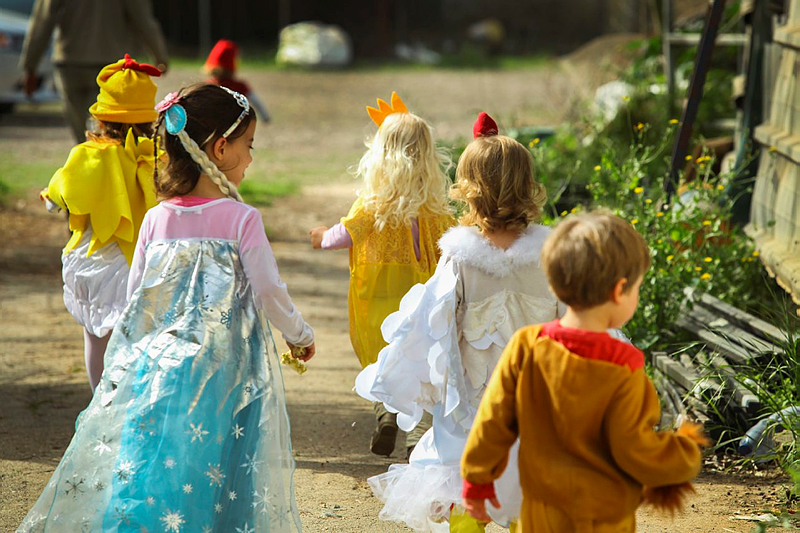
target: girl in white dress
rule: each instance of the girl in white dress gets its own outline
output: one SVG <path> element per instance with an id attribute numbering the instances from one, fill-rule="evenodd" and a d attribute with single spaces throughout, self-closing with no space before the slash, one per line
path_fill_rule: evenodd
<path id="1" fill-rule="evenodd" d="M 460 506 L 462 482 L 459 471 L 460 458 L 479 402 L 502 351 L 511 335 L 521 326 L 552 320 L 559 315 L 559 303 L 550 291 L 539 263 L 539 252 L 550 230 L 534 223 L 546 198 L 542 185 L 534 182 L 531 155 L 518 141 L 497 134 L 497 125 L 487 114 L 481 112 L 473 129 L 475 140 L 469 144 L 460 159 L 452 196 L 467 203 L 468 211 L 461 219 L 461 226 L 449 230 L 439 242 L 443 253 L 434 275 L 426 284 L 414 286 L 402 300 L 399 311 L 388 316 L 381 329 L 389 345 L 381 351 L 377 362 L 365 368 L 357 378 L 356 391 L 370 401 L 382 401 L 390 412 L 398 412 L 398 425 L 407 432 L 419 422 L 425 409 L 433 414 L 433 427 L 426 433 L 412 453 L 409 464 L 392 465 L 388 472 L 368 479 L 374 494 L 386 504 L 379 515 L 382 519 L 403 522 L 417 531 L 483 532 L 485 525 L 466 515 Z M 509 467 L 495 488 L 503 508 L 492 510 L 494 520 L 513 529 L 521 498 L 514 450 Z"/>

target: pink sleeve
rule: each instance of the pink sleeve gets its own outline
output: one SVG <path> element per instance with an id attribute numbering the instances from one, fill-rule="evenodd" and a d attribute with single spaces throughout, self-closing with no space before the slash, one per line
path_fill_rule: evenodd
<path id="1" fill-rule="evenodd" d="M 334 250 L 347 248 L 351 248 L 353 244 L 352 239 L 344 225 L 342 223 L 338 223 L 323 233 L 323 237 L 321 245 L 322 249 L 329 250 Z"/>
<path id="2" fill-rule="evenodd" d="M 285 340 L 293 345 L 305 347 L 315 342 L 313 331 L 296 308 L 288 292 L 286 284 L 281 281 L 276 261 L 266 235 L 260 213 L 254 209 L 244 220 L 240 234 L 240 257 L 245 274 L 253 289 L 257 301 L 261 306 L 270 322 L 281 331 Z"/>

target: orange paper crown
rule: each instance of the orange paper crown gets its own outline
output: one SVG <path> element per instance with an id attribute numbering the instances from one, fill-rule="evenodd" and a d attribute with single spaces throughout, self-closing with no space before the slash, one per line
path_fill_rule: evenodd
<path id="1" fill-rule="evenodd" d="M 377 98 L 378 108 L 367 106 L 366 108 L 370 117 L 377 126 L 380 127 L 388 115 L 396 113 L 409 113 L 407 108 L 396 92 L 393 92 L 391 96 L 391 105 L 388 104 L 380 98 Z"/>

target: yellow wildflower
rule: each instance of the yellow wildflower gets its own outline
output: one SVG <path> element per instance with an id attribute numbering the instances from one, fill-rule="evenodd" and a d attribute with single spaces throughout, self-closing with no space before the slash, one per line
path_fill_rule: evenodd
<path id="1" fill-rule="evenodd" d="M 671 261 L 674 257 L 674 255 L 668 255 L 666 258 L 667 261 Z"/>
<path id="2" fill-rule="evenodd" d="M 717 189 L 721 191 L 725 189 L 724 185 L 720 184 L 718 184 L 717 187 Z"/>
<path id="3" fill-rule="evenodd" d="M 652 202 L 652 200 L 648 198 L 649 199 L 645 199 L 645 203 L 647 204 L 651 204 Z"/>
<path id="4" fill-rule="evenodd" d="M 644 129 L 644 124 L 640 122 L 636 124 L 636 129 L 640 131 Z"/>
<path id="5" fill-rule="evenodd" d="M 656 244 L 662 244 L 662 240 L 660 239 L 659 238 L 656 242 L 658 243 Z"/>
<path id="6" fill-rule="evenodd" d="M 594 165 L 594 171 L 599 171 L 601 170 L 601 166 L 600 165 L 596 165 L 595 167 Z"/>
<path id="7" fill-rule="evenodd" d="M 709 226 L 713 223 L 712 222 L 708 220 L 704 220 L 702 223 L 703 226 Z"/>
<path id="8" fill-rule="evenodd" d="M 660 218 L 664 216 L 664 213 L 660 211 L 656 213 L 656 217 Z"/>
<path id="9" fill-rule="evenodd" d="M 622 97 L 622 101 L 627 102 L 630 100 L 630 97 L 626 95 Z"/>
<path id="10" fill-rule="evenodd" d="M 700 276 L 701 281 L 702 280 L 707 280 L 711 278 L 712 277 L 711 274 L 707 273 L 705 273 Z"/>
<path id="11" fill-rule="evenodd" d="M 758 251 L 754 251 L 752 254 L 753 257 L 759 257 L 760 253 Z"/>
<path id="12" fill-rule="evenodd" d="M 565 210 L 561 212 L 561 216 L 565 216 L 569 213 Z"/>
<path id="13" fill-rule="evenodd" d="M 578 207 L 573 207 L 570 212 L 574 214 L 575 213 L 578 211 Z"/>
<path id="14" fill-rule="evenodd" d="M 536 145 L 540 143 L 540 138 L 534 138 L 532 142 L 533 142 L 534 145 Z"/>
<path id="15" fill-rule="evenodd" d="M 698 266 L 694 267 L 694 270 L 700 272 L 698 271 L 702 271 L 702 267 Z"/>
<path id="16" fill-rule="evenodd" d="M 644 190 L 643 187 L 637 187 L 635 188 L 634 189 L 634 193 L 637 194 L 642 194 Z"/>
<path id="17" fill-rule="evenodd" d="M 777 151 L 777 148 L 774 146 L 770 146 L 769 148 L 769 152 L 773 152 Z"/>
<path id="18" fill-rule="evenodd" d="M 704 260 L 704 262 L 709 263 L 713 262 L 713 258 L 711 257 L 705 257 Z"/>
<path id="19" fill-rule="evenodd" d="M 685 156 L 685 161 L 690 161 L 694 158 L 690 155 L 686 155 L 688 156 Z"/>
<path id="20" fill-rule="evenodd" d="M 631 219 L 631 224 L 634 225 L 638 224 L 639 220 L 637 219 L 633 219 L 632 221 Z"/>

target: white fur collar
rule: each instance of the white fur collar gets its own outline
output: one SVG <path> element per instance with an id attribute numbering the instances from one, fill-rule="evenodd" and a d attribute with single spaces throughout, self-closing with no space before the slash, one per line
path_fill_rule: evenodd
<path id="1" fill-rule="evenodd" d="M 450 229 L 439 239 L 439 245 L 444 255 L 452 258 L 460 262 L 468 264 L 488 274 L 497 277 L 505 277 L 518 267 L 533 264 L 538 265 L 541 249 L 551 230 L 544 226 L 531 224 L 522 234 L 508 249 L 504 250 L 493 245 L 479 233 L 475 227 L 457 226 Z"/>

